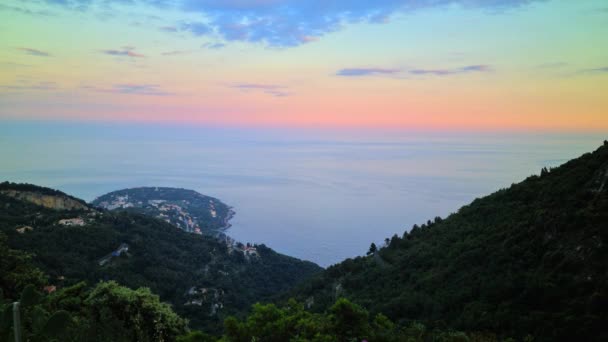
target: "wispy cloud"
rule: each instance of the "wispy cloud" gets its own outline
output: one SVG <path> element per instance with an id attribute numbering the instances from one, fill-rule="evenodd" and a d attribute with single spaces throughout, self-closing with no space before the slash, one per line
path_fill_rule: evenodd
<path id="1" fill-rule="evenodd" d="M 182 30 L 188 31 L 197 36 L 201 36 L 211 34 L 213 31 L 213 27 L 212 27 L 205 23 L 184 23 L 180 26 Z"/>
<path id="2" fill-rule="evenodd" d="M 286 86 L 269 84 L 245 83 L 238 83 L 229 85 L 230 88 L 237 89 L 244 91 L 260 91 L 267 94 L 277 97 L 283 97 L 291 95 Z"/>
<path id="3" fill-rule="evenodd" d="M 6 66 L 12 68 L 19 67 L 23 67 L 28 68 L 32 66 L 33 65 L 20 63 L 12 62 L 0 62 L 0 66 Z"/>
<path id="4" fill-rule="evenodd" d="M 135 48 L 131 46 L 124 46 L 120 48 L 122 49 L 113 49 L 101 50 L 101 53 L 114 56 L 121 56 L 135 58 L 141 58 L 145 57 L 145 55 L 138 53 L 134 52 Z"/>
<path id="5" fill-rule="evenodd" d="M 173 26 L 163 26 L 159 28 L 161 31 L 170 32 L 176 32 L 178 31 L 177 27 Z"/>
<path id="6" fill-rule="evenodd" d="M 577 72 L 580 74 L 603 74 L 608 73 L 608 65 L 607 67 L 603 67 L 593 68 L 582 69 Z"/>
<path id="7" fill-rule="evenodd" d="M 446 7 L 454 5 L 471 8 L 479 8 L 496 12 L 545 0 L 377 0 L 373 1 L 363 0 L 337 1 L 315 0 L 145 0 L 141 0 L 136 3 L 165 8 L 170 8 L 184 12 L 192 17 L 198 16 L 206 19 L 184 23 L 176 23 L 175 29 L 187 31 L 197 36 L 207 35 L 220 38 L 225 41 L 242 41 L 262 44 L 273 47 L 291 47 L 309 43 L 325 35 L 342 29 L 349 24 L 365 22 L 379 24 L 388 22 L 392 16 L 433 7 Z M 73 9 L 81 10 L 98 7 L 112 0 L 46 0 L 47 3 Z M 117 2 L 128 2 L 124 0 L 113 0 Z"/>
<path id="8" fill-rule="evenodd" d="M 407 72 L 412 75 L 424 75 L 443 76 L 447 76 L 460 74 L 473 73 L 483 73 L 492 71 L 491 67 L 487 65 L 470 65 L 457 68 L 445 69 L 412 69 Z"/>
<path id="9" fill-rule="evenodd" d="M 216 49 L 214 50 L 220 49 L 226 46 L 226 44 L 222 43 L 206 43 L 202 45 L 203 48 L 210 49 Z"/>
<path id="10" fill-rule="evenodd" d="M 427 75 L 440 76 L 446 76 L 471 73 L 483 73 L 492 71 L 492 68 L 488 65 L 478 64 L 480 65 L 471 65 L 455 68 L 429 69 L 423 68 L 412 68 L 408 69 L 390 68 L 346 68 L 337 71 L 335 75 L 343 77 L 367 77 L 371 76 L 403 78 L 408 75 L 417 76 Z"/>
<path id="11" fill-rule="evenodd" d="M 51 56 L 51 54 L 47 52 L 32 48 L 22 47 L 20 47 L 17 49 L 29 55 L 41 57 L 47 57 Z"/>
<path id="12" fill-rule="evenodd" d="M 173 95 L 173 93 L 168 92 L 161 89 L 159 85 L 153 84 L 137 84 L 130 83 L 126 84 L 116 84 L 112 86 L 111 92 L 115 93 L 126 94 L 138 95 L 159 96 L 164 96 Z"/>
<path id="13" fill-rule="evenodd" d="M 39 90 L 45 91 L 48 90 L 54 90 L 58 88 L 57 84 L 56 82 L 46 81 L 33 82 L 28 80 L 19 80 L 13 84 L 7 85 L 0 85 L 0 89 L 12 90 L 16 91 Z"/>
<path id="14" fill-rule="evenodd" d="M 159 96 L 166 96 L 175 95 L 175 93 L 167 91 L 162 89 L 160 85 L 156 84 L 122 83 L 109 86 L 82 85 L 79 87 L 81 90 L 98 92 L 103 93 L 121 94 L 130 95 Z"/>
<path id="15" fill-rule="evenodd" d="M 53 13 L 46 10 L 33 10 L 23 7 L 4 5 L 0 4 L 0 11 L 10 11 L 28 15 L 35 16 L 51 16 L 54 14 Z"/>
<path id="16" fill-rule="evenodd" d="M 367 76 L 382 75 L 386 76 L 390 75 L 394 75 L 399 73 L 402 71 L 399 69 L 375 68 L 345 68 L 347 69 L 342 69 L 335 73 L 337 76 L 352 77 Z"/>
<path id="17" fill-rule="evenodd" d="M 544 63 L 537 65 L 536 66 L 537 69 L 557 69 L 567 67 L 569 64 L 565 62 L 546 62 L 548 63 Z"/>
<path id="18" fill-rule="evenodd" d="M 161 53 L 161 55 L 166 56 L 171 56 L 189 54 L 193 52 L 190 50 L 171 50 L 173 51 L 169 51 Z"/>

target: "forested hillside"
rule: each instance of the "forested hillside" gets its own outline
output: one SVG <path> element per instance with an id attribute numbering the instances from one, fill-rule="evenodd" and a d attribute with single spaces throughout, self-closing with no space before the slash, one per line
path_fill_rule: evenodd
<path id="1" fill-rule="evenodd" d="M 216 198 L 203 195 L 195 191 L 186 189 L 162 187 L 141 187 L 114 191 L 96 198 L 91 204 L 96 207 L 111 210 L 126 210 L 131 212 L 145 214 L 149 216 L 156 217 L 186 231 L 194 233 L 219 236 L 226 229 L 230 227 L 229 221 L 235 213 L 231 208 Z"/>
<path id="2" fill-rule="evenodd" d="M 321 269 L 315 264 L 279 254 L 263 245 L 256 246 L 256 255 L 249 256 L 238 250 L 232 250 L 224 243 L 215 238 L 187 233 L 164 221 L 138 214 L 123 212 L 115 213 L 90 209 L 84 210 L 56 210 L 0 194 L 0 231 L 6 235 L 8 247 L 33 254 L 32 262 L 48 275 L 48 284 L 61 288 L 85 280 L 91 285 L 101 280 L 113 280 L 129 288 L 147 287 L 164 301 L 172 303 L 174 310 L 190 320 L 190 326 L 205 329 L 212 332 L 221 329 L 223 318 L 231 314 L 240 314 L 255 302 L 268 300 L 277 293 L 288 289 Z M 28 190 L 62 196 L 63 194 L 28 185 Z M 4 188 L 22 188 L 25 186 L 3 183 Z"/>
<path id="3" fill-rule="evenodd" d="M 419 321 L 431 327 L 447 327 L 468 331 L 490 331 L 521 338 L 531 333 L 537 340 L 592 341 L 608 340 L 608 153 L 608 142 L 599 149 L 552 170 L 542 169 L 541 174 L 473 202 L 445 219 L 435 218 L 404 233 L 386 240 L 386 245 L 377 249 L 372 246 L 367 256 L 347 260 L 331 267 L 315 279 L 291 294 L 309 303 L 318 311 L 323 311 L 339 297 L 346 297 L 376 313 L 382 313 L 400 323 Z"/>

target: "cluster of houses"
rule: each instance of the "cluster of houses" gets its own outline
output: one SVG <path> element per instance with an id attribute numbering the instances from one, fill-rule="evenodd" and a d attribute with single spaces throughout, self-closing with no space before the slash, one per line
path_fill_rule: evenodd
<path id="1" fill-rule="evenodd" d="M 59 224 L 65 226 L 82 226 L 86 225 L 86 223 L 84 219 L 80 217 L 75 217 L 77 218 L 63 219 L 59 220 L 58 223 Z"/>
<path id="2" fill-rule="evenodd" d="M 132 207 L 135 205 L 133 203 L 129 202 L 129 197 L 127 193 L 126 195 L 122 196 L 117 196 L 112 199 L 114 200 L 110 202 L 106 201 L 100 203 L 100 206 L 106 209 L 111 210 L 117 209 L 120 208 L 127 208 Z"/>
<path id="3" fill-rule="evenodd" d="M 262 258 L 257 250 L 256 246 L 250 243 L 244 244 L 238 242 L 224 233 L 217 234 L 217 239 L 222 242 L 227 246 L 229 253 L 235 252 L 242 253 L 247 260 L 251 260 L 253 258 Z"/>
<path id="4" fill-rule="evenodd" d="M 112 201 L 111 202 L 105 201 L 104 201 L 98 204 L 102 207 L 106 209 L 111 210 L 122 208 L 123 209 L 130 208 L 134 206 L 133 203 L 129 202 L 129 195 L 127 194 L 128 195 L 114 197 Z"/>
<path id="5" fill-rule="evenodd" d="M 33 229 L 33 227 L 29 226 L 20 226 L 22 227 L 17 227 L 16 230 L 18 233 L 23 234 L 27 231 L 32 231 Z"/>
<path id="6" fill-rule="evenodd" d="M 260 256 L 255 245 L 248 243 L 245 246 L 241 243 L 237 243 L 233 246 L 233 250 L 237 252 L 241 252 L 245 258 L 245 259 L 249 261 L 256 258 L 260 258 Z"/>
<path id="7" fill-rule="evenodd" d="M 86 220 L 80 217 L 75 217 L 77 218 L 62 219 L 57 222 L 57 224 L 68 227 L 85 226 L 86 224 Z M 16 232 L 20 234 L 23 234 L 29 231 L 33 231 L 35 229 L 31 226 L 20 226 L 16 228 L 15 227 Z"/>
<path id="8" fill-rule="evenodd" d="M 186 231 L 195 233 L 202 234 L 200 227 L 198 225 L 196 218 L 194 218 L 186 211 L 180 206 L 176 204 L 171 203 L 167 203 L 163 200 L 149 200 L 148 203 L 160 211 L 159 217 L 169 223 L 171 223 Z M 174 222 L 171 221 L 172 217 Z"/>

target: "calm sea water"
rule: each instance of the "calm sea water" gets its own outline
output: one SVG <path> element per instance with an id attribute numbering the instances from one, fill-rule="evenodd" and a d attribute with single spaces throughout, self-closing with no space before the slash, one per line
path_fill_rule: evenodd
<path id="1" fill-rule="evenodd" d="M 436 216 L 445 216 L 474 199 L 519 181 L 546 166 L 555 166 L 600 146 L 608 134 L 501 134 L 291 130 L 229 129 L 178 126 L 0 122 L 0 180 L 31 183 L 56 188 L 89 201 L 109 191 L 135 186 L 166 186 L 190 188 L 215 197 L 234 207 L 237 213 L 228 234 L 240 241 L 263 243 L 283 253 L 313 261 L 325 266 L 365 253 L 371 242 L 380 242 L 396 233 L 401 234 L 415 223 L 421 223 Z"/>

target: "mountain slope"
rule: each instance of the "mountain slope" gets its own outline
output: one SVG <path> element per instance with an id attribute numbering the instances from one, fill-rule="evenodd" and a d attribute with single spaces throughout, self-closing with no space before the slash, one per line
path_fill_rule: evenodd
<path id="1" fill-rule="evenodd" d="M 518 337 L 530 334 L 538 340 L 608 340 L 608 334 L 608 232 L 608 141 L 601 148 L 552 170 L 543 169 L 540 176 L 533 176 L 520 183 L 473 202 L 443 220 L 438 218 L 388 241 L 387 245 L 371 255 L 350 259 L 329 268 L 316 278 L 292 293 L 318 310 L 324 310 L 336 297 L 344 296 L 376 312 L 382 312 L 392 319 L 403 322 L 418 320 L 431 326 L 456 328 L 468 331 L 491 331 Z"/>
<path id="2" fill-rule="evenodd" d="M 164 301 L 171 302 L 176 312 L 189 319 L 192 327 L 202 328 L 211 332 L 219 330 L 224 316 L 231 314 L 239 314 L 255 302 L 267 300 L 278 292 L 286 290 L 321 269 L 315 264 L 279 254 L 263 245 L 256 246 L 258 257 L 248 258 L 242 253 L 211 237 L 188 233 L 159 219 L 128 212 L 118 212 L 96 211 L 88 207 L 82 210 L 55 210 L 10 196 L 0 194 L 0 230 L 7 235 L 9 247 L 34 254 L 33 262 L 49 275 L 50 284 L 63 287 L 86 279 L 91 285 L 100 280 L 117 280 L 120 284 L 133 288 L 148 287 Z M 28 192 L 43 194 L 53 190 L 28 185 Z"/>
<path id="3" fill-rule="evenodd" d="M 88 210 L 89 208 L 85 201 L 76 198 L 56 190 L 46 188 L 42 188 L 29 184 L 19 184 L 4 182 L 0 184 L 0 194 L 22 200 L 42 206 L 46 208 L 58 210 Z"/>
<path id="4" fill-rule="evenodd" d="M 159 218 L 189 232 L 202 234 L 217 235 L 229 227 L 229 221 L 234 214 L 231 208 L 216 198 L 205 196 L 195 191 L 185 189 L 161 187 L 139 187 L 141 188 L 125 189 L 116 191 L 100 196 L 91 203 L 94 206 L 109 210 L 126 210 Z"/>

